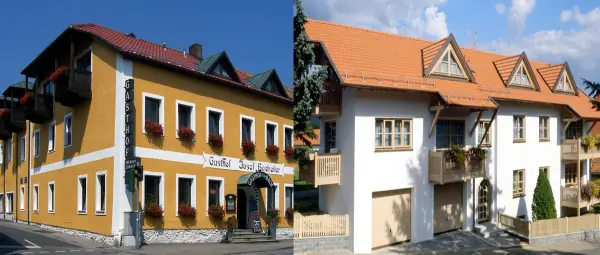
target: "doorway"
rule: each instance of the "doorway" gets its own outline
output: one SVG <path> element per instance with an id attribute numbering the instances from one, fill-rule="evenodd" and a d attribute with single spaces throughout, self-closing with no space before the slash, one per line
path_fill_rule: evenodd
<path id="1" fill-rule="evenodd" d="M 332 122 L 325 122 L 325 153 L 330 153 L 332 148 L 337 148 L 336 145 L 336 122 L 334 121 Z"/>
<path id="2" fill-rule="evenodd" d="M 237 207 L 238 228 L 242 229 L 246 229 L 247 227 L 247 199 L 246 192 L 242 189 L 238 189 L 237 192 L 237 203 L 238 203 Z"/>
<path id="3" fill-rule="evenodd" d="M 484 222 L 489 220 L 489 205 L 490 201 L 489 196 L 490 198 L 489 187 L 489 183 L 487 180 L 483 180 L 480 184 L 479 186 L 478 193 L 478 204 L 477 209 L 478 221 L 479 223 Z"/>

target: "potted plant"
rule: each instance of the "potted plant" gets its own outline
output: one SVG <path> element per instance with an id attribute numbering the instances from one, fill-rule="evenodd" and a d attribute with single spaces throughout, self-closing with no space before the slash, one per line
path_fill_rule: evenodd
<path id="1" fill-rule="evenodd" d="M 589 201 L 590 201 L 593 196 L 593 182 L 588 182 L 588 183 L 581 185 L 580 189 L 581 193 L 581 196 L 582 200 Z"/>
<path id="2" fill-rule="evenodd" d="M 195 133 L 191 128 L 183 127 L 179 127 L 177 133 L 180 139 L 190 141 L 194 141 L 195 139 Z"/>
<path id="3" fill-rule="evenodd" d="M 231 242 L 232 241 L 233 233 L 234 229 L 237 229 L 238 228 L 238 224 L 237 220 L 235 216 L 232 216 L 228 218 L 226 222 L 227 230 L 227 238 L 226 236 L 227 242 Z"/>
<path id="4" fill-rule="evenodd" d="M 146 120 L 145 123 L 145 131 L 155 136 L 162 136 L 163 134 L 163 128 L 161 124 L 159 123 L 154 123 L 149 120 Z"/>
<path id="5" fill-rule="evenodd" d="M 254 142 L 250 140 L 245 140 L 247 141 L 243 141 L 241 145 L 243 153 L 247 156 L 255 151 L 255 146 Z"/>
<path id="6" fill-rule="evenodd" d="M 592 136 L 586 136 L 581 138 L 581 145 L 585 152 L 587 153 L 590 149 L 594 147 L 596 143 L 596 138 Z"/>
<path id="7" fill-rule="evenodd" d="M 143 209 L 144 215 L 154 218 L 162 218 L 164 212 L 161 206 L 156 203 L 150 202 L 149 202 L 145 204 Z"/>
<path id="8" fill-rule="evenodd" d="M 285 212 L 285 218 L 289 221 L 293 221 L 293 218 L 294 212 L 293 208 L 289 207 L 288 207 Z"/>
<path id="9" fill-rule="evenodd" d="M 269 208 L 271 209 L 267 210 L 267 218 L 271 221 L 275 220 L 276 221 L 279 217 L 279 210 L 276 208 Z"/>
<path id="10" fill-rule="evenodd" d="M 277 145 L 271 144 L 272 145 L 268 145 L 266 149 L 267 154 L 273 155 L 277 155 L 279 151 L 279 147 Z"/>
<path id="11" fill-rule="evenodd" d="M 225 214 L 224 208 L 222 205 L 216 204 L 214 204 L 209 207 L 208 211 L 207 211 L 210 217 L 216 220 L 221 220 L 224 218 Z"/>
<path id="12" fill-rule="evenodd" d="M 210 145 L 216 147 L 222 147 L 223 145 L 223 139 L 221 134 L 217 134 L 211 133 L 210 135 L 209 133 L 209 138 L 208 140 Z"/>
<path id="13" fill-rule="evenodd" d="M 63 85 L 68 81 L 69 69 L 68 67 L 64 66 L 59 66 L 49 77 L 52 82 L 57 85 Z"/>
<path id="14" fill-rule="evenodd" d="M 180 217 L 184 217 L 195 218 L 196 214 L 196 209 L 193 207 L 191 205 L 182 203 L 183 204 L 179 204 L 178 209 L 178 214 Z"/>
<path id="15" fill-rule="evenodd" d="M 463 147 L 456 145 L 452 145 L 448 150 L 444 151 L 444 155 L 447 159 L 448 160 L 458 166 L 460 165 L 464 165 L 467 159 L 467 152 Z"/>
<path id="16" fill-rule="evenodd" d="M 294 156 L 294 148 L 290 146 L 291 147 L 287 147 L 284 151 L 285 156 L 291 158 L 295 157 Z"/>
<path id="17" fill-rule="evenodd" d="M 4 108 L 0 109 L 0 117 L 3 117 L 8 115 L 9 113 L 9 109 L 7 108 Z"/>
<path id="18" fill-rule="evenodd" d="M 20 98 L 20 104 L 23 105 L 27 104 L 29 101 L 30 100 L 31 100 L 33 96 L 33 92 L 29 92 L 25 93 L 23 97 Z"/>

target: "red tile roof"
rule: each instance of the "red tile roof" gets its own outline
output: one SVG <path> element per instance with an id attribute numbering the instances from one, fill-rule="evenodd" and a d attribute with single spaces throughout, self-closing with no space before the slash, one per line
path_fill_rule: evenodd
<path id="1" fill-rule="evenodd" d="M 158 44 L 139 39 L 111 29 L 95 24 L 74 24 L 69 28 L 89 34 L 107 43 L 113 47 L 124 53 L 135 56 L 154 61 L 174 67 L 201 74 L 202 72 L 196 64 L 200 60 L 192 56 L 179 50 L 168 48 Z M 241 83 L 215 75 L 209 74 L 202 74 L 211 78 L 229 83 L 241 87 L 245 89 L 259 92 L 269 96 L 289 101 L 292 100 L 278 94 L 260 90 L 246 82 L 246 78 L 252 76 L 252 74 L 241 70 L 236 70 L 242 82 Z"/>

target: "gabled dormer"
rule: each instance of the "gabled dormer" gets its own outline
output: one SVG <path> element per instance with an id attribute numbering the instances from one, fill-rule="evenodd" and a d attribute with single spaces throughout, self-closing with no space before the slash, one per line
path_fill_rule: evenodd
<path id="1" fill-rule="evenodd" d="M 548 85 L 553 92 L 557 93 L 561 93 L 578 94 L 578 90 L 575 83 L 569 66 L 567 62 L 561 64 L 553 65 L 546 67 L 538 69 L 539 73 Z"/>
<path id="2" fill-rule="evenodd" d="M 535 90 L 539 90 L 539 84 L 538 84 L 533 71 L 526 55 L 524 51 L 521 54 L 499 60 L 493 62 L 495 66 L 498 73 L 502 79 L 505 86 L 510 87 L 515 87 Z"/>
<path id="3" fill-rule="evenodd" d="M 441 40 L 423 49 L 422 52 L 424 76 L 433 76 L 448 77 L 458 79 L 462 79 L 474 82 L 474 76 L 452 34 L 451 34 L 446 38 Z"/>
<path id="4" fill-rule="evenodd" d="M 238 75 L 233 65 L 227 55 L 225 51 L 220 52 L 214 55 L 201 60 L 197 65 L 205 73 L 219 76 L 238 82 L 242 82 Z"/>
<path id="5" fill-rule="evenodd" d="M 288 95 L 275 69 L 271 70 L 257 74 L 248 78 L 246 80 L 256 88 L 261 90 L 277 94 L 290 99 L 290 95 Z"/>

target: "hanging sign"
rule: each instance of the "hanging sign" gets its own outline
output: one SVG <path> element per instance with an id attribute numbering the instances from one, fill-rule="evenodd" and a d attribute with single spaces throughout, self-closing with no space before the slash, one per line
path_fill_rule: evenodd
<path id="1" fill-rule="evenodd" d="M 269 174 L 277 174 L 284 175 L 284 164 L 280 164 L 258 161 L 254 161 L 228 157 L 208 154 L 204 153 L 203 155 L 204 159 L 204 164 L 202 165 L 206 168 L 214 168 L 230 170 L 234 170 L 252 172 L 263 172 Z"/>

